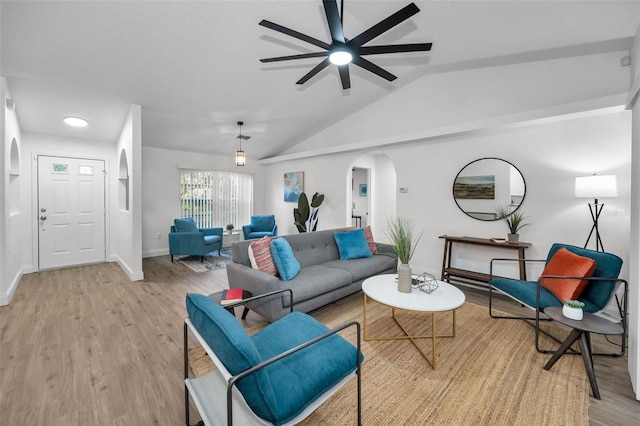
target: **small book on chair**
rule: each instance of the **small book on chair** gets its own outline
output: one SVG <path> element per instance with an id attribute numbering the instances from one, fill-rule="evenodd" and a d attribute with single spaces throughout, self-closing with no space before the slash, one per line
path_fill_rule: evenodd
<path id="1" fill-rule="evenodd" d="M 243 289 L 239 288 L 234 288 L 230 289 L 223 290 L 220 304 L 225 305 L 233 303 L 240 301 L 243 297 L 242 298 Z"/>

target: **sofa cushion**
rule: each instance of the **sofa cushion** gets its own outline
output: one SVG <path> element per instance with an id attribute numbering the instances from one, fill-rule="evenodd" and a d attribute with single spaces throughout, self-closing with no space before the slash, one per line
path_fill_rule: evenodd
<path id="1" fill-rule="evenodd" d="M 324 263 L 321 265 L 330 268 L 339 269 L 350 273 L 352 277 L 352 281 L 358 281 L 386 271 L 394 268 L 397 264 L 397 259 L 386 255 L 375 255 L 371 258 L 367 258 L 346 260 L 337 260 Z"/>
<path id="2" fill-rule="evenodd" d="M 275 225 L 275 219 L 273 215 L 265 215 L 261 216 L 251 216 L 251 229 L 252 233 L 255 232 L 272 232 Z"/>
<path id="3" fill-rule="evenodd" d="M 333 235 L 337 244 L 341 260 L 355 259 L 372 257 L 372 253 L 369 247 L 364 233 L 364 229 L 359 229 L 343 232 L 338 232 Z"/>
<path id="4" fill-rule="evenodd" d="M 263 359 L 255 345 L 242 326 L 230 313 L 208 297 L 200 294 L 186 294 L 186 305 L 188 316 L 195 328 L 232 375 L 236 375 L 260 363 Z M 238 388 L 254 412 L 261 417 L 270 420 L 277 418 L 276 400 L 271 381 L 266 370 L 260 370 L 253 374 L 248 376 L 238 382 Z"/>
<path id="5" fill-rule="evenodd" d="M 286 239 L 280 238 L 271 241 L 270 246 L 272 257 L 277 270 L 282 280 L 288 281 L 295 277 L 300 271 L 301 267 L 294 255 L 290 245 Z"/>
<path id="6" fill-rule="evenodd" d="M 565 248 L 561 248 L 553 255 L 546 265 L 541 275 L 549 275 L 575 277 L 591 277 L 596 267 L 596 263 L 593 259 L 575 254 Z M 588 283 L 588 280 L 568 279 L 558 279 L 544 278 L 540 280 L 541 285 L 555 295 L 560 301 L 564 301 L 565 299 L 574 300 L 578 298 Z"/>
<path id="7" fill-rule="evenodd" d="M 282 391 L 277 393 L 278 416 L 281 422 L 289 421 L 304 410 L 312 402 L 355 370 L 357 366 L 357 351 L 355 346 L 336 334 L 264 368 L 268 371 L 273 387 Z M 268 359 L 327 332 L 328 328 L 310 316 L 299 312 L 294 312 L 265 327 L 251 338 L 263 358 Z"/>
<path id="8" fill-rule="evenodd" d="M 265 236 L 259 240 L 253 242 L 249 245 L 248 252 L 250 261 L 252 267 L 273 276 L 277 276 L 277 270 L 272 257 L 270 248 L 271 240 L 270 238 Z"/>
<path id="9" fill-rule="evenodd" d="M 302 268 L 298 275 L 286 284 L 286 287 L 291 289 L 293 293 L 294 302 L 297 303 L 313 298 L 317 296 L 340 288 L 350 284 L 354 281 L 350 272 L 334 268 L 330 268 L 323 265 L 312 265 L 305 268 Z M 288 293 L 283 293 L 283 306 L 288 306 L 289 302 Z"/>
<path id="10" fill-rule="evenodd" d="M 219 236 L 211 235 L 205 235 L 204 238 L 205 245 L 208 245 L 216 243 L 221 241 L 221 239 Z"/>
<path id="11" fill-rule="evenodd" d="M 195 223 L 193 218 L 178 218 L 174 220 L 174 225 L 177 232 L 200 232 L 197 226 Z"/>

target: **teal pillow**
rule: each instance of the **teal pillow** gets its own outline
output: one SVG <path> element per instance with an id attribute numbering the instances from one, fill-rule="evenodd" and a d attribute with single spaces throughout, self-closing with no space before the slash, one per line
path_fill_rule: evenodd
<path id="1" fill-rule="evenodd" d="M 362 258 L 371 258 L 373 255 L 368 245 L 363 227 L 355 230 L 335 233 L 334 236 L 340 255 L 340 259 L 344 260 Z"/>
<path id="2" fill-rule="evenodd" d="M 278 238 L 271 241 L 270 249 L 274 263 L 282 280 L 287 281 L 293 279 L 300 271 L 301 267 L 294 255 L 290 245 L 286 239 Z"/>
<path id="3" fill-rule="evenodd" d="M 193 219 L 194 218 L 179 218 L 174 220 L 174 225 L 177 232 L 199 232 L 199 230 Z"/>

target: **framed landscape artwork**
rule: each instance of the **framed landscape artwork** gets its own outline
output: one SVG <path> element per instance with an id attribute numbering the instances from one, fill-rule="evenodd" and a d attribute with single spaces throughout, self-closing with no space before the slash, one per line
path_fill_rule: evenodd
<path id="1" fill-rule="evenodd" d="M 284 202 L 297 202 L 300 195 L 304 190 L 304 172 L 290 172 L 284 174 Z"/>
<path id="2" fill-rule="evenodd" d="M 483 176 L 462 176 L 457 177 L 454 183 L 454 198 L 459 199 L 495 199 L 495 175 L 485 175 Z"/>

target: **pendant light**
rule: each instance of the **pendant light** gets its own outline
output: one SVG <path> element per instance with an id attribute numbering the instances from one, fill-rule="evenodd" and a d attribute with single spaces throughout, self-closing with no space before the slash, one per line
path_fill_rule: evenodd
<path id="1" fill-rule="evenodd" d="M 235 158 L 235 162 L 236 166 L 245 166 L 246 162 L 246 158 L 245 153 L 242 149 L 242 140 L 246 140 L 250 139 L 250 136 L 243 136 L 242 133 L 242 127 L 244 123 L 242 121 L 238 121 L 237 124 L 239 127 L 239 134 L 236 138 L 240 140 L 240 146 L 238 151 L 236 151 Z"/>

